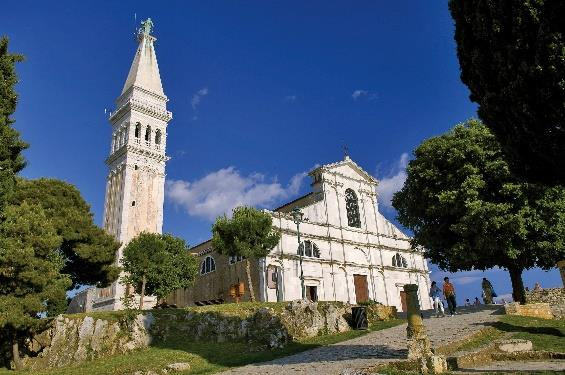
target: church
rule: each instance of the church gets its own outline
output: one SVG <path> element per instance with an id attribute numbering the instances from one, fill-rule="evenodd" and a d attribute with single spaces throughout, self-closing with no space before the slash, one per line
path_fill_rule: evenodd
<path id="1" fill-rule="evenodd" d="M 371 300 L 387 305 L 396 306 L 399 311 L 406 311 L 406 303 L 403 288 L 404 284 L 418 284 L 421 309 L 433 308 L 428 293 L 430 283 L 427 263 L 420 249 L 415 250 L 410 246 L 409 238 L 379 213 L 376 189 L 378 182 L 347 155 L 342 161 L 317 167 L 310 172 L 312 192 L 268 212 L 272 217 L 274 226 L 281 234 L 281 240 L 267 257 L 251 261 L 252 279 L 256 300 L 272 302 L 302 299 L 302 279 L 304 284 L 304 298 L 315 301 L 339 301 L 354 304 Z M 193 287 L 174 292 L 166 301 L 177 306 L 200 305 L 250 300 L 244 261 L 241 257 L 228 257 L 215 252 L 209 240 L 189 250 L 200 259 L 200 273 Z M 303 215 L 297 221 L 296 210 Z"/>
<path id="2" fill-rule="evenodd" d="M 405 310 L 404 284 L 418 284 L 422 309 L 432 308 L 427 292 L 430 286 L 428 266 L 421 250 L 411 248 L 409 238 L 379 213 L 376 189 L 378 182 L 347 156 L 344 160 L 316 168 L 310 172 L 312 192 L 268 212 L 273 217 L 273 225 L 281 234 L 281 240 L 268 256 L 251 262 L 255 298 L 260 301 L 288 301 L 303 298 L 318 301 L 340 301 L 354 304 L 371 300 Z M 156 38 L 151 34 L 153 23 L 149 19 L 143 22 L 137 36 L 138 47 L 122 90 L 116 101 L 116 108 L 109 116 L 112 132 L 109 151 L 103 224 L 105 229 L 122 243 L 116 258 L 119 265 L 124 245 L 141 232 L 162 233 L 166 154 L 167 126 L 173 115 L 166 107 L 168 99 L 163 90 L 155 49 Z M 216 253 L 208 240 L 190 250 L 200 261 L 200 272 L 193 287 L 175 292 L 167 299 L 169 303 L 180 306 L 236 302 L 250 300 L 243 258 L 227 257 Z M 76 295 L 69 306 L 68 312 L 116 310 L 123 309 L 122 299 L 128 289 L 119 280 L 105 288 L 90 288 Z M 155 304 L 155 298 L 148 295 L 144 304 L 149 308 Z M 296 221 L 296 211 L 300 211 L 302 218 Z"/>

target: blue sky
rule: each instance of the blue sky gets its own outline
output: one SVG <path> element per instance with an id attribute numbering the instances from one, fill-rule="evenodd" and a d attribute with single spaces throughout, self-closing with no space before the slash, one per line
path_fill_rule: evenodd
<path id="1" fill-rule="evenodd" d="M 18 66 L 20 99 L 15 124 L 31 147 L 25 154 L 29 164 L 22 175 L 31 178 L 44 176 L 62 179 L 76 185 L 92 207 L 98 225 L 102 220 L 106 167 L 104 163 L 110 148 L 110 128 L 105 110 L 111 111 L 125 81 L 136 47 L 133 31 L 142 18 L 151 17 L 155 24 L 156 48 L 164 89 L 174 116 L 168 128 L 167 152 L 172 158 L 167 165 L 168 192 L 165 203 L 164 230 L 196 244 L 208 238 L 213 217 L 240 202 L 270 208 L 309 191 L 309 183 L 303 175 L 315 165 L 337 161 L 343 157 L 343 144 L 347 145 L 352 158 L 381 181 L 381 211 L 393 221 L 395 214 L 388 201 L 392 192 L 403 184 L 403 169 L 414 148 L 424 139 L 441 134 L 457 123 L 476 116 L 476 106 L 469 101 L 467 88 L 460 82 L 452 26 L 445 1 L 389 1 L 336 2 L 332 1 L 159 2 L 151 1 L 11 2 L 4 4 L 0 19 L 0 33 L 10 36 L 10 49 L 26 55 L 26 61 Z M 507 272 L 497 270 L 454 274 L 459 299 L 480 296 L 480 279 L 485 275 L 491 279 L 499 295 L 511 291 Z M 540 280 L 544 287 L 562 285 L 557 271 L 532 270 L 524 274 L 526 286 Z M 434 280 L 444 276 L 434 268 Z"/>

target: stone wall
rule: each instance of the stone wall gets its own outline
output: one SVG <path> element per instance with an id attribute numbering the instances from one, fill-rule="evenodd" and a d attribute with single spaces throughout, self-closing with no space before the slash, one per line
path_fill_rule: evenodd
<path id="1" fill-rule="evenodd" d="M 289 341 L 309 337 L 351 330 L 347 320 L 351 317 L 351 306 L 338 302 L 322 302 L 316 303 L 300 300 L 287 303 L 247 303 L 203 306 L 184 309 L 171 309 L 155 310 L 136 315 L 124 311 L 108 313 L 98 313 L 61 315 L 54 319 L 46 330 L 36 335 L 26 343 L 24 363 L 27 368 L 36 369 L 65 366 L 70 364 L 127 352 L 146 347 L 154 341 L 161 342 L 181 337 L 185 340 L 221 342 L 246 342 L 250 350 L 260 350 L 284 347 Z M 379 320 L 387 320 L 396 317 L 396 308 L 379 305 L 368 306 L 369 323 Z"/>
<path id="2" fill-rule="evenodd" d="M 351 330 L 346 318 L 351 315 L 351 306 L 340 303 L 315 303 L 303 301 L 294 301 L 287 304 L 282 303 L 260 304 L 221 305 L 192 308 L 185 310 L 171 310 L 160 313 L 156 323 L 152 330 L 152 334 L 160 340 L 166 341 L 170 335 L 180 334 L 188 340 L 221 342 L 230 341 L 245 341 L 251 350 L 259 350 L 284 347 L 290 340 Z"/>
<path id="3" fill-rule="evenodd" d="M 505 304 L 505 313 L 509 315 L 515 315 L 532 317 L 537 318 L 549 319 L 553 319 L 554 316 L 552 312 L 549 304 L 545 303 L 530 303 L 523 305 L 516 303 Z"/>
<path id="4" fill-rule="evenodd" d="M 565 288 L 551 288 L 534 291 L 530 291 L 526 293 L 526 299 L 528 303 L 545 303 L 549 304 L 552 312 L 554 316 L 561 319 L 565 318 Z"/>
<path id="5" fill-rule="evenodd" d="M 246 265 L 245 261 L 240 261 L 230 264 L 228 256 L 220 254 L 215 251 L 211 251 L 211 241 L 208 241 L 191 249 L 191 251 L 197 256 L 199 265 L 207 256 L 212 256 L 215 262 L 215 271 L 203 275 L 199 274 L 190 288 L 180 289 L 176 290 L 165 299 L 167 303 L 180 307 L 193 306 L 202 304 L 219 303 L 227 303 L 236 302 L 230 295 L 230 286 L 242 282 L 244 283 L 244 293 L 239 300 L 242 302 L 250 301 L 250 295 L 247 280 Z M 260 271 L 257 260 L 250 260 L 251 275 L 256 299 L 260 300 L 260 291 L 261 285 L 259 278 Z"/>

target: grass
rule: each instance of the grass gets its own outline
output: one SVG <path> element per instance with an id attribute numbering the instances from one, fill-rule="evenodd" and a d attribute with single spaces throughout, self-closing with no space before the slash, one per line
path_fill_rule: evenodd
<path id="1" fill-rule="evenodd" d="M 482 329 L 469 337 L 465 339 L 458 341 L 453 342 L 449 344 L 442 346 L 436 349 L 436 353 L 443 355 L 450 355 L 456 352 L 465 351 L 472 351 L 479 348 L 483 347 L 489 344 L 494 340 L 501 338 L 503 336 L 503 332 L 491 327 Z"/>
<path id="2" fill-rule="evenodd" d="M 493 325 L 494 328 L 502 332 L 506 332 L 510 333 L 512 338 L 531 340 L 534 350 L 542 350 L 558 352 L 565 352 L 565 320 L 552 320 L 526 317 L 509 315 L 503 315 L 500 320 Z"/>
<path id="3" fill-rule="evenodd" d="M 446 345 L 438 349 L 438 354 L 447 355 L 462 351 L 471 351 L 485 347 L 497 339 L 504 337 L 531 340 L 534 350 L 540 350 L 556 352 L 565 352 L 565 320 L 551 320 L 509 315 L 502 315 L 499 320 L 490 327 L 482 330 L 473 335 L 467 339 Z M 383 365 L 374 369 L 379 373 L 390 375 L 414 375 L 420 373 L 404 368 L 399 368 L 392 365 Z M 555 372 L 549 371 L 532 372 L 529 374 L 555 374 Z"/>
<path id="4" fill-rule="evenodd" d="M 122 355 L 96 360 L 62 368 L 39 371 L 22 371 L 17 374 L 52 375 L 107 375 L 129 375 L 139 370 L 153 370 L 158 371 L 175 362 L 187 362 L 191 364 L 191 370 L 183 373 L 190 374 L 210 374 L 234 367 L 270 360 L 290 355 L 310 349 L 343 341 L 362 336 L 370 332 L 389 328 L 406 322 L 398 319 L 397 320 L 378 322 L 370 326 L 369 330 L 354 330 L 333 334 L 313 337 L 289 343 L 285 348 L 265 351 L 250 352 L 246 343 L 237 343 L 187 342 L 180 336 L 172 336 L 165 342 L 156 342 L 149 348 Z M 0 375 L 14 374 L 14 372 L 4 369 L 0 369 Z"/>

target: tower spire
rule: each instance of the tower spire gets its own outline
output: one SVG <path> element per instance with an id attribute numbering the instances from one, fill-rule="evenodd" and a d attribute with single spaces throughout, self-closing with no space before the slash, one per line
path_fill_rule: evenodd
<path id="1" fill-rule="evenodd" d="M 151 34 L 153 22 L 149 19 L 143 22 L 137 33 L 139 44 L 122 92 L 116 101 L 116 110 L 111 113 L 109 120 L 112 126 L 110 154 L 106 160 L 109 171 L 106 186 L 106 196 L 104 214 L 104 228 L 123 244 L 117 254 L 117 264 L 122 257 L 123 247 L 133 238 L 142 232 L 162 233 L 165 174 L 166 154 L 167 127 L 172 115 L 166 106 L 168 100 L 163 91 L 154 46 L 155 39 Z M 92 306 L 96 310 L 119 309 L 123 307 L 121 299 L 126 293 L 126 286 L 121 281 L 117 281 L 110 287 L 98 290 Z M 150 302 L 155 297 L 147 297 L 146 302 Z"/>
<path id="2" fill-rule="evenodd" d="M 154 25 L 150 18 L 141 22 L 141 26 L 138 30 L 137 37 L 139 44 L 122 91 L 122 95 L 133 86 L 137 86 L 160 96 L 164 96 L 154 45 L 156 38 L 151 35 Z"/>

